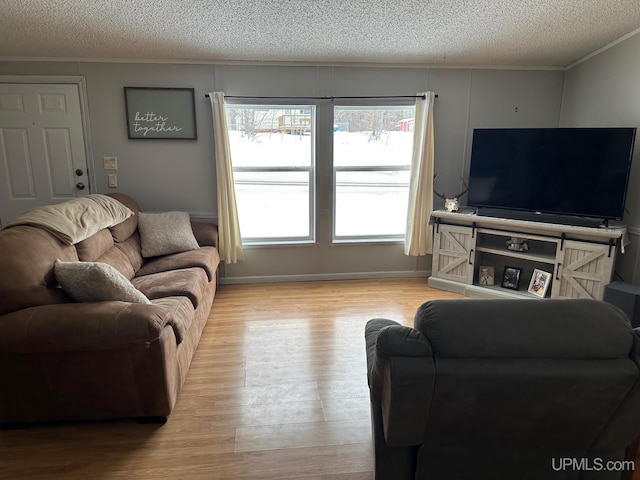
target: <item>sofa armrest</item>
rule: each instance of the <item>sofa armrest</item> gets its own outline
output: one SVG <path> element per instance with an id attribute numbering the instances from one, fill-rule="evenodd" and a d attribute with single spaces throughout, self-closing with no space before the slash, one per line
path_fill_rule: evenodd
<path id="1" fill-rule="evenodd" d="M 390 446 L 408 446 L 422 444 L 435 381 L 435 368 L 430 344 L 424 335 L 416 330 L 388 320 L 375 319 L 368 322 L 366 329 L 369 384 L 371 402 L 382 409 L 385 441 Z M 371 339 L 375 335 L 376 342 L 372 343 Z"/>
<path id="2" fill-rule="evenodd" d="M 191 220 L 191 224 L 194 235 L 198 243 L 201 247 L 206 246 L 213 246 L 218 248 L 218 230 L 216 225 L 211 223 L 196 221 Z"/>
<path id="3" fill-rule="evenodd" d="M 148 344 L 158 339 L 163 328 L 172 323 L 172 315 L 170 311 L 156 305 L 138 304 L 116 301 L 109 302 L 56 304 L 32 307 L 10 313 L 0 317 L 0 353 L 35 353 L 81 351 L 109 350 L 128 347 L 134 344 Z"/>

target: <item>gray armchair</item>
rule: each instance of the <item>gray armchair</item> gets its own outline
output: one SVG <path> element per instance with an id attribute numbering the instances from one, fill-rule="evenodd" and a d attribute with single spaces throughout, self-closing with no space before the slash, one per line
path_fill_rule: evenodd
<path id="1" fill-rule="evenodd" d="M 429 301 L 417 310 L 413 329 L 385 319 L 369 320 L 365 330 L 376 480 L 469 480 L 619 479 L 630 473 L 632 465 L 624 463 L 626 451 L 640 432 L 640 381 L 639 360 L 640 330 L 634 331 L 624 314 L 614 306 L 593 300 L 485 300 L 463 299 Z"/>

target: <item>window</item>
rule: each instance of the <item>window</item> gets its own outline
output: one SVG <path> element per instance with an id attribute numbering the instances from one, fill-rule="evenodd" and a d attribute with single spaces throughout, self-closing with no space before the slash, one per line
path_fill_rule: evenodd
<path id="1" fill-rule="evenodd" d="M 334 241 L 391 240 L 404 240 L 406 224 L 415 106 L 334 106 L 333 176 L 334 180 Z"/>
<path id="2" fill-rule="evenodd" d="M 315 110 L 313 106 L 269 105 L 247 105 L 227 104 L 227 112 L 231 153 L 233 163 L 234 181 L 241 233 L 245 244 L 305 242 L 313 241 L 315 236 L 314 197 L 314 122 Z"/>

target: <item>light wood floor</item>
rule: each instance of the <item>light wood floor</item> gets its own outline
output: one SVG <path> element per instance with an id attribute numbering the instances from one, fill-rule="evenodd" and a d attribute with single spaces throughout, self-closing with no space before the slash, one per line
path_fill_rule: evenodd
<path id="1" fill-rule="evenodd" d="M 217 293 L 209 320 L 176 407 L 164 426 L 142 425 L 126 421 L 36 426 L 24 430 L 0 431 L 0 479 L 104 479 L 311 480 L 372 480 L 372 459 L 363 331 L 366 321 L 375 317 L 389 318 L 410 325 L 417 306 L 429 299 L 458 297 L 428 287 L 425 279 L 386 279 L 377 280 L 248 285 L 222 285 Z"/>

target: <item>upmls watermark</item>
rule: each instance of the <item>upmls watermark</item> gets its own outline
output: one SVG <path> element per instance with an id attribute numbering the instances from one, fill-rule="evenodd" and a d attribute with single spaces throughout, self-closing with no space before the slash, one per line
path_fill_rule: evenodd
<path id="1" fill-rule="evenodd" d="M 636 468 L 633 460 L 605 460 L 599 457 L 591 458 L 584 458 L 560 457 L 552 459 L 552 467 L 554 471 L 564 471 L 568 470 L 581 471 L 594 471 L 598 472 L 603 471 L 611 472 L 632 471 Z"/>

